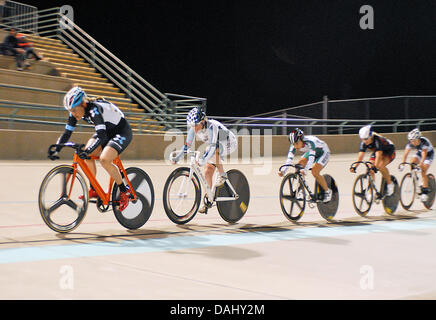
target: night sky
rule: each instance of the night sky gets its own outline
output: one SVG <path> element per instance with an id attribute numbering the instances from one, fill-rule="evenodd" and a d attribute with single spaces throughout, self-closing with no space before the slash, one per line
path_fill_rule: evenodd
<path id="1" fill-rule="evenodd" d="M 42 9 L 67 4 L 73 5 L 76 23 L 161 91 L 208 98 L 208 113 L 215 115 L 249 115 L 321 100 L 324 94 L 332 99 L 389 96 L 394 95 L 436 95 L 436 1 L 417 0 L 403 1 L 306 0 L 296 1 L 235 1 L 219 0 L 193 1 L 158 0 L 154 1 L 86 1 L 22 1 Z M 374 30 L 362 30 L 358 24 L 362 15 L 358 11 L 362 5 L 370 5 L 374 8 L 375 18 Z"/>

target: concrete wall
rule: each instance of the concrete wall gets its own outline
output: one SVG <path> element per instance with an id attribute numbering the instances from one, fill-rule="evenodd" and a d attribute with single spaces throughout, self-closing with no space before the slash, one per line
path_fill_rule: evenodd
<path id="1" fill-rule="evenodd" d="M 50 145 L 55 143 L 62 131 L 42 131 L 20 130 L 12 130 L 0 129 L 0 160 L 11 160 L 15 159 L 24 160 L 43 160 L 47 159 L 47 150 Z M 165 149 L 176 140 L 175 138 L 164 140 L 165 135 L 145 135 L 135 134 L 131 144 L 122 156 L 123 159 L 136 160 L 162 160 L 164 157 Z M 348 134 L 339 136 L 333 135 L 325 136 L 319 135 L 318 137 L 326 142 L 329 146 L 332 153 L 357 153 L 360 141 L 357 135 Z M 272 143 L 271 154 L 274 157 L 278 156 L 282 157 L 286 157 L 289 147 L 287 136 L 270 136 L 265 139 L 271 139 Z M 245 146 L 254 142 L 254 145 L 260 145 L 260 156 L 264 153 L 264 136 L 242 136 L 237 139 L 239 139 L 239 148 L 238 153 L 240 157 Z M 407 141 L 407 133 L 394 133 L 384 135 L 393 141 L 398 150 L 403 149 Z M 86 143 L 92 134 L 88 132 L 75 132 L 72 137 L 71 141 L 78 143 Z M 434 143 L 436 142 L 436 131 L 430 131 L 423 134 Z M 73 153 L 69 150 L 62 151 L 62 159 L 71 159 Z M 179 137 L 180 140 L 173 145 L 179 148 L 183 145 L 183 138 Z"/>

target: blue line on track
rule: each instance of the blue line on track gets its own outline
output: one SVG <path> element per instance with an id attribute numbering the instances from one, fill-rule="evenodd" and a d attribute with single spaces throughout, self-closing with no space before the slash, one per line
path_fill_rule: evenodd
<path id="1" fill-rule="evenodd" d="M 436 228 L 436 220 L 428 219 L 422 219 L 418 221 L 395 221 L 355 226 L 343 226 L 320 228 L 296 228 L 288 230 L 272 231 L 254 231 L 232 234 L 216 234 L 185 236 L 175 236 L 157 239 L 127 240 L 115 243 L 102 242 L 86 244 L 59 245 L 0 249 L 0 264 L 40 261 L 75 258 L 127 254 L 137 254 L 155 252 L 160 252 L 220 246 L 229 246 L 294 240 L 323 237 L 332 237 L 367 234 L 372 233 L 385 233 L 421 229 Z"/>

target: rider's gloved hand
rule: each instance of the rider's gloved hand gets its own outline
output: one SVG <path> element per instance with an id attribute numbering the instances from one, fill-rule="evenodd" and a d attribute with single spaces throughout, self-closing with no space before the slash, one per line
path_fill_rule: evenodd
<path id="1" fill-rule="evenodd" d="M 200 167 L 204 166 L 206 162 L 205 159 L 204 161 L 202 157 L 198 159 L 198 162 L 197 162 Z"/>
<path id="2" fill-rule="evenodd" d="M 404 169 L 404 165 L 400 164 L 398 168 L 398 169 L 401 173 Z"/>
<path id="3" fill-rule="evenodd" d="M 90 159 L 89 154 L 84 150 L 80 151 L 78 154 L 79 158 L 84 160 L 89 159 Z"/>
<path id="4" fill-rule="evenodd" d="M 58 152 L 59 151 L 55 151 L 49 150 L 48 153 L 48 157 L 49 159 L 54 161 L 55 160 L 59 159 Z"/>
<path id="5" fill-rule="evenodd" d="M 300 164 L 296 164 L 295 167 L 297 170 L 302 170 L 303 168 Z"/>
<path id="6" fill-rule="evenodd" d="M 352 166 L 351 168 L 350 166 L 350 172 L 352 173 L 356 173 L 356 169 L 357 167 L 356 166 Z"/>
<path id="7" fill-rule="evenodd" d="M 185 153 L 186 154 L 190 150 L 187 145 L 184 145 L 183 149 L 176 154 L 174 155 L 173 153 L 171 154 L 169 160 L 173 163 L 178 163 Z"/>

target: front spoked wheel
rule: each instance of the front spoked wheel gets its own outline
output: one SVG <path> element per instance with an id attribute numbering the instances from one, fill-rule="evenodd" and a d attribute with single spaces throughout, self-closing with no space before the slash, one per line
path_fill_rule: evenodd
<path id="1" fill-rule="evenodd" d="M 228 179 L 223 186 L 220 187 L 216 190 L 217 198 L 224 197 L 233 197 L 237 195 L 238 197 L 237 199 L 228 201 L 216 201 L 218 211 L 223 220 L 229 223 L 235 223 L 239 221 L 245 214 L 248 208 L 249 203 L 250 199 L 250 191 L 248 182 L 244 174 L 236 169 L 232 169 L 227 172 Z"/>
<path id="2" fill-rule="evenodd" d="M 163 201 L 164 209 L 169 219 L 176 224 L 183 224 L 187 223 L 193 219 L 197 212 L 201 202 L 201 188 L 199 180 L 195 172 L 190 179 L 190 169 L 186 167 L 178 168 L 171 173 L 165 184 L 163 194 Z"/>
<path id="3" fill-rule="evenodd" d="M 373 188 L 371 184 L 369 176 L 364 174 L 360 174 L 356 179 L 353 186 L 353 190 L 352 194 L 353 204 L 355 210 L 360 216 L 365 217 L 368 213 L 371 207 L 373 202 L 374 192 Z"/>
<path id="4" fill-rule="evenodd" d="M 67 233 L 77 228 L 84 218 L 88 207 L 88 189 L 84 178 L 77 170 L 74 174 L 74 167 L 67 165 L 62 165 L 54 168 L 46 175 L 40 187 L 38 201 L 40 213 L 47 226 L 53 230 L 60 233 Z"/>
<path id="5" fill-rule="evenodd" d="M 400 188 L 400 202 L 402 206 L 405 210 L 409 210 L 410 208 L 413 204 L 416 194 L 416 188 L 415 181 L 413 178 L 411 173 L 406 173 L 403 177 L 401 181 Z"/>
<path id="6" fill-rule="evenodd" d="M 283 179 L 280 186 L 280 190 L 279 195 L 281 208 L 283 213 L 287 219 L 293 222 L 298 221 L 303 215 L 306 203 L 306 199 L 305 188 L 300 183 L 298 177 L 295 173 L 288 173 Z"/>
<path id="7" fill-rule="evenodd" d="M 122 211 L 119 210 L 119 201 L 114 201 L 120 199 L 120 191 L 117 184 L 114 184 L 112 192 L 112 203 L 114 214 L 118 222 L 124 227 L 132 230 L 140 228 L 147 222 L 151 215 L 154 205 L 154 200 L 155 200 L 153 184 L 150 178 L 146 172 L 139 168 L 131 167 L 126 169 L 127 176 L 137 196 L 136 202 L 131 200 L 126 208 Z"/>

